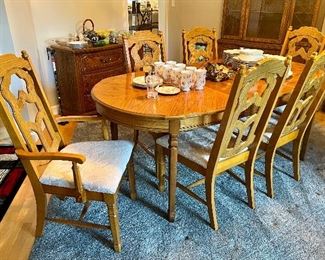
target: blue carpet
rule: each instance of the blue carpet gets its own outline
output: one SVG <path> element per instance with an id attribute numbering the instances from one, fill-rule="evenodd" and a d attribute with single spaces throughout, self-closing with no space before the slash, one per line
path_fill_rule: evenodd
<path id="1" fill-rule="evenodd" d="M 43 236 L 37 239 L 31 252 L 30 259 L 221 259 L 325 259 L 325 130 L 316 125 L 313 129 L 306 160 L 301 165 L 302 180 L 297 182 L 289 176 L 292 172 L 291 164 L 279 156 L 275 160 L 276 169 L 274 178 L 275 184 L 275 199 L 271 199 L 265 195 L 265 179 L 260 176 L 255 176 L 256 199 L 256 210 L 247 207 L 245 187 L 226 174 L 218 178 L 216 190 L 219 230 L 214 232 L 208 225 L 209 220 L 206 207 L 200 204 L 179 190 L 177 192 L 177 214 L 175 223 L 169 223 L 166 219 L 168 200 L 167 192 L 159 193 L 156 187 L 154 160 L 139 148 L 135 152 L 135 165 L 138 199 L 133 202 L 129 197 L 128 184 L 123 182 L 119 199 L 119 209 L 122 245 L 122 253 L 118 254 L 113 252 L 110 232 L 92 229 L 85 229 L 47 222 Z M 73 199 L 60 200 L 52 196 L 48 212 L 50 216 L 77 218 L 83 205 L 75 203 Z M 108 218 L 105 203 L 93 202 L 85 218 L 90 221 L 107 224 Z M 190 170 L 179 164 L 177 178 L 185 184 L 197 176 Z M 263 172 L 263 161 L 258 161 L 256 167 Z M 204 191 L 199 186 L 196 190 L 204 196 Z M 235 171 L 242 176 L 241 169 Z"/>

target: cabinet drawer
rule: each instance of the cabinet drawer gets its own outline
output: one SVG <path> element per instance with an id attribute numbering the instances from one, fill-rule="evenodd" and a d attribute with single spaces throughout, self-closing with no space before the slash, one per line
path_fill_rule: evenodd
<path id="1" fill-rule="evenodd" d="M 109 70 L 107 70 L 100 72 L 88 74 L 83 75 L 82 77 L 83 93 L 86 94 L 90 94 L 91 90 L 95 84 L 96 84 L 103 79 L 108 77 L 113 76 L 119 75 L 125 73 L 125 68 L 123 67 L 119 67 Z"/>
<path id="2" fill-rule="evenodd" d="M 116 48 L 118 49 L 108 50 L 100 52 L 84 54 L 81 57 L 81 71 L 86 72 L 86 71 L 90 71 L 107 68 L 110 67 L 120 66 L 124 66 L 124 60 L 123 49 L 121 48 Z"/>

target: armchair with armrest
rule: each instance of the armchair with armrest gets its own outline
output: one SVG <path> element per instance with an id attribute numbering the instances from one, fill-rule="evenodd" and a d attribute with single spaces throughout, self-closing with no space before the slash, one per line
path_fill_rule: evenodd
<path id="1" fill-rule="evenodd" d="M 71 116 L 55 118 L 52 114 L 49 104 L 27 53 L 23 51 L 21 58 L 11 54 L 0 55 L 0 115 L 14 145 L 32 185 L 36 200 L 37 208 L 36 236 L 41 236 L 46 220 L 75 225 L 82 227 L 103 228 L 111 228 L 115 252 L 121 251 L 121 244 L 117 204 L 117 196 L 123 173 L 127 170 L 129 176 L 131 196 L 132 200 L 136 198 L 135 181 L 132 159 L 133 142 L 124 140 L 112 141 L 93 141 L 68 144 L 64 138 L 58 126 L 58 122 L 67 121 L 105 120 L 95 116 Z M 61 197 L 67 196 L 74 197 L 77 202 L 86 203 L 79 220 L 70 220 L 46 217 L 47 207 L 47 194 L 52 194 Z M 110 226 L 106 226 L 82 221 L 90 200 L 104 201 L 108 209 Z M 13 89 L 11 80 L 13 76 L 19 77 L 26 86 L 19 90 L 17 95 Z M 35 118 L 26 118 L 24 112 L 25 106 L 33 106 L 36 111 Z M 104 137 L 108 138 L 107 129 L 103 123 Z"/>

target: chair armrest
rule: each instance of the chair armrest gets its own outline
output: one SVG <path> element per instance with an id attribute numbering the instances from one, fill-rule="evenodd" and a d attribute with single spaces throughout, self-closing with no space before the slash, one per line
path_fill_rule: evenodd
<path id="1" fill-rule="evenodd" d="M 15 151 L 17 155 L 20 159 L 31 160 L 58 160 L 69 161 L 81 164 L 87 159 L 81 154 L 66 153 L 56 152 L 27 152 L 23 150 L 19 149 L 16 149 Z"/>
<path id="2" fill-rule="evenodd" d="M 59 116 L 54 119 L 58 122 L 56 123 L 67 122 L 85 122 L 94 121 L 103 120 L 103 117 L 99 115 L 80 115 L 76 116 Z"/>

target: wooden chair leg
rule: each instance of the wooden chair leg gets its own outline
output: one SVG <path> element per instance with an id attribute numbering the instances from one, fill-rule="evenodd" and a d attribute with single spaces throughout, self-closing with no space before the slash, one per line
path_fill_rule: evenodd
<path id="1" fill-rule="evenodd" d="M 307 128 L 304 134 L 304 135 L 301 146 L 300 156 L 300 160 L 304 161 L 308 143 L 311 130 L 313 121 L 313 119 L 312 119 Z"/>
<path id="2" fill-rule="evenodd" d="M 139 138 L 139 130 L 134 130 L 133 136 L 133 140 L 136 146 L 137 142 L 138 144 Z"/>
<path id="3" fill-rule="evenodd" d="M 133 159 L 130 159 L 130 160 L 127 166 L 128 177 L 129 179 L 130 195 L 132 200 L 136 200 L 137 196 L 136 190 L 136 186 L 134 170 L 134 166 Z"/>
<path id="4" fill-rule="evenodd" d="M 46 194 L 42 192 L 43 193 L 39 192 L 38 194 L 35 194 L 37 211 L 37 216 L 35 236 L 38 237 L 42 235 L 45 223 L 45 218 L 47 214 L 47 201 Z"/>
<path id="5" fill-rule="evenodd" d="M 251 161 L 247 161 L 245 164 L 245 179 L 247 192 L 248 202 L 249 208 L 250 206 L 253 210 L 255 208 L 255 204 L 254 185 L 254 162 L 252 159 Z"/>
<path id="6" fill-rule="evenodd" d="M 303 147 L 301 147 L 304 142 L 304 138 L 297 138 L 297 139 L 293 141 L 293 149 L 292 153 L 293 167 L 294 179 L 298 181 L 299 181 L 301 177 L 300 172 L 300 159 L 301 153 L 300 155 L 301 149 Z"/>
<path id="7" fill-rule="evenodd" d="M 108 209 L 108 213 L 109 217 L 110 227 L 112 234 L 113 239 L 114 249 L 117 252 L 121 252 L 121 244 L 120 233 L 119 220 L 118 213 L 117 200 L 117 196 L 116 194 L 112 195 L 105 194 L 104 196 L 104 200 L 107 205 Z"/>
<path id="8" fill-rule="evenodd" d="M 166 169 L 165 159 L 164 156 L 163 147 L 157 144 L 155 146 L 156 168 L 156 173 L 158 180 L 158 190 L 161 192 L 163 192 L 165 188 L 164 179 L 164 177 Z"/>
<path id="9" fill-rule="evenodd" d="M 104 140 L 109 140 L 110 138 L 110 130 L 108 126 L 108 121 L 106 119 L 102 119 L 102 131 Z"/>
<path id="10" fill-rule="evenodd" d="M 215 176 L 213 175 L 211 176 L 207 176 L 205 180 L 206 198 L 210 222 L 210 226 L 215 230 L 218 230 L 217 213 L 215 203 Z"/>
<path id="11" fill-rule="evenodd" d="M 275 152 L 275 147 L 273 150 L 273 148 L 267 150 L 265 156 L 265 173 L 266 181 L 267 195 L 271 198 L 275 197 L 274 196 L 273 181 L 273 168 Z"/>

